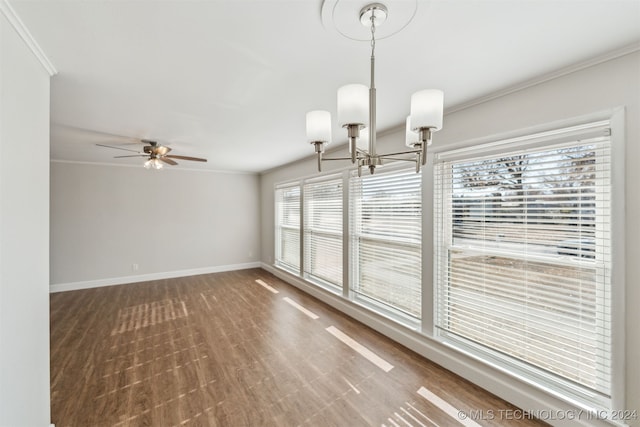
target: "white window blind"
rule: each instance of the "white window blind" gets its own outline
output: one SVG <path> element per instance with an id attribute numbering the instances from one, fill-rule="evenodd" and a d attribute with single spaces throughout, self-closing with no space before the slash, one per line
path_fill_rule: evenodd
<path id="1" fill-rule="evenodd" d="M 275 244 L 276 242 L 275 260 L 276 264 L 297 273 L 299 272 L 300 264 L 300 212 L 301 208 L 300 203 L 300 187 L 298 183 L 292 183 L 275 188 L 275 207 L 276 211 L 275 216 Z"/>
<path id="2" fill-rule="evenodd" d="M 606 406 L 611 400 L 611 348 L 610 141 L 605 123 L 599 123 L 577 135 L 575 128 L 546 137 L 544 142 L 493 144 L 487 149 L 493 154 L 483 156 L 483 146 L 463 153 L 442 154 L 435 167 L 436 267 L 436 325 L 441 336 L 484 358 L 564 394 Z"/>
<path id="3" fill-rule="evenodd" d="M 341 175 L 325 176 L 318 180 L 307 180 L 303 186 L 304 196 L 304 242 L 305 252 L 304 267 L 305 277 L 309 280 L 340 289 L 342 285 L 343 257 L 342 247 L 343 241 L 342 235 L 343 219 L 343 181 Z"/>
<path id="4" fill-rule="evenodd" d="M 351 259 L 351 289 L 357 297 L 415 320 L 421 318 L 421 224 L 422 218 L 421 173 L 416 173 L 415 168 L 386 171 L 382 169 L 374 175 L 367 175 L 360 178 L 354 173 L 350 180 L 351 225 L 350 229 L 352 250 Z"/>

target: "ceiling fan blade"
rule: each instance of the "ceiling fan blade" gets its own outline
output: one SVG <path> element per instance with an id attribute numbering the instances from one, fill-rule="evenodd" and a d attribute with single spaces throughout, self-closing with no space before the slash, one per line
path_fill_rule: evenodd
<path id="1" fill-rule="evenodd" d="M 139 154 L 135 155 L 130 155 L 114 156 L 114 158 L 121 158 L 138 157 L 149 157 L 145 154 Z"/>
<path id="2" fill-rule="evenodd" d="M 101 144 L 95 144 L 98 146 L 109 148 L 116 149 L 133 152 L 140 154 L 143 154 L 138 151 L 139 150 L 135 150 L 119 147 L 113 146 Z"/>
<path id="3" fill-rule="evenodd" d="M 121 135 L 94 129 L 88 129 L 67 125 L 52 123 L 51 126 L 51 132 L 63 138 L 75 138 L 84 140 L 91 143 L 104 143 L 108 144 L 113 143 L 121 145 L 139 144 L 140 139 L 135 137 Z"/>
<path id="4" fill-rule="evenodd" d="M 165 158 L 172 158 L 184 160 L 195 161 L 203 162 L 207 162 L 207 159 L 194 157 L 185 156 L 177 155 L 166 155 Z"/>
<path id="5" fill-rule="evenodd" d="M 171 159 L 164 156 L 160 157 L 158 157 L 160 160 L 170 165 L 178 165 L 178 163 Z"/>

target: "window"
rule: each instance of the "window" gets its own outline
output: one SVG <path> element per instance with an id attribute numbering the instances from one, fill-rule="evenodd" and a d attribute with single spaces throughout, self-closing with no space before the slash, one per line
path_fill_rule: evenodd
<path id="1" fill-rule="evenodd" d="M 331 175 L 315 180 L 307 180 L 303 186 L 304 196 L 304 242 L 305 252 L 304 267 L 305 277 L 315 282 L 340 290 L 342 286 L 343 258 L 342 254 L 343 236 L 342 230 L 343 224 L 343 183 L 342 176 Z"/>
<path id="2" fill-rule="evenodd" d="M 296 183 L 292 183 L 281 187 L 276 187 L 275 194 L 276 223 L 275 226 L 275 242 L 276 246 L 275 257 L 276 264 L 282 267 L 297 273 L 300 268 L 300 186 Z"/>
<path id="3" fill-rule="evenodd" d="M 422 218 L 421 173 L 416 173 L 415 168 L 386 171 L 382 169 L 374 175 L 359 177 L 352 175 L 350 183 L 351 223 L 351 289 L 359 299 L 396 314 L 416 320 L 421 318 L 421 224 Z"/>
<path id="4" fill-rule="evenodd" d="M 435 164 L 436 302 L 435 321 L 437 332 L 443 339 L 487 360 L 566 396 L 609 408 L 611 397 L 611 355 L 610 140 L 606 121 L 542 135 L 439 154 Z"/>

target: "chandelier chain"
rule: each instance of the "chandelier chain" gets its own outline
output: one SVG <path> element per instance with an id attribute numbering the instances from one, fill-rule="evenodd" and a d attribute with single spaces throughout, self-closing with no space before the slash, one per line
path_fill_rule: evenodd
<path id="1" fill-rule="evenodd" d="M 376 28 L 375 24 L 376 16 L 375 18 L 375 13 L 373 13 L 370 18 L 371 22 L 371 56 L 374 57 L 375 55 L 375 46 L 376 42 L 375 35 Z"/>

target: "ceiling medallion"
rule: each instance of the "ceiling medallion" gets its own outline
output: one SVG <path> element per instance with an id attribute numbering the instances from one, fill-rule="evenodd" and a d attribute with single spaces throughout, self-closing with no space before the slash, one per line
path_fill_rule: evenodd
<path id="1" fill-rule="evenodd" d="M 360 16 L 361 25 L 353 18 L 361 11 L 369 6 L 365 1 L 341 0 L 325 0 L 322 5 L 321 12 L 321 18 L 324 27 L 348 39 L 367 42 L 370 40 L 368 16 Z M 384 27 L 379 28 L 375 38 L 379 40 L 385 39 L 398 33 L 411 23 L 416 15 L 418 8 L 418 0 L 387 0 L 384 5 L 376 3 L 385 9 L 385 17 L 378 16 L 377 26 L 379 26 L 384 22 Z M 387 8 L 392 9 L 394 14 L 390 15 L 386 12 Z"/>

